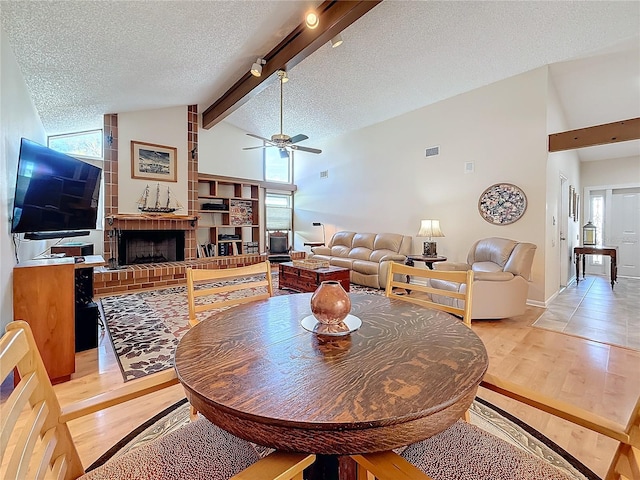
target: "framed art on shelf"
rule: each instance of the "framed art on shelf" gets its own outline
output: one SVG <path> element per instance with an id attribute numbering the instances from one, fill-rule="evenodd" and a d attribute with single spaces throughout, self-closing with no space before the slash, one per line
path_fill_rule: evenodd
<path id="1" fill-rule="evenodd" d="M 137 141 L 131 141 L 131 177 L 133 178 L 172 182 L 177 182 L 176 164 L 177 160 L 177 148 Z"/>

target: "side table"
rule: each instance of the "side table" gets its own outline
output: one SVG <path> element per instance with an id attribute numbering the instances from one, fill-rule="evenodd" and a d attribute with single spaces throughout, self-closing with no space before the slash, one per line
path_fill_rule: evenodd
<path id="1" fill-rule="evenodd" d="M 437 256 L 433 257 L 429 257 L 421 255 L 408 255 L 404 265 L 410 266 L 414 266 L 414 262 L 424 262 L 429 269 L 433 269 L 433 263 L 445 261 L 447 260 L 447 257 Z"/>
<path id="2" fill-rule="evenodd" d="M 314 247 L 319 246 L 323 246 L 326 244 L 323 242 L 304 242 L 303 245 L 306 246 Z"/>
<path id="3" fill-rule="evenodd" d="M 433 263 L 445 261 L 447 260 L 447 257 L 438 256 L 432 257 L 425 256 L 421 255 L 408 255 L 404 265 L 410 266 L 414 266 L 414 262 L 424 262 L 429 269 L 433 270 Z M 407 284 L 411 283 L 410 282 L 410 276 L 407 274 L 406 279 Z M 410 294 L 411 290 L 407 288 L 407 294 Z"/>

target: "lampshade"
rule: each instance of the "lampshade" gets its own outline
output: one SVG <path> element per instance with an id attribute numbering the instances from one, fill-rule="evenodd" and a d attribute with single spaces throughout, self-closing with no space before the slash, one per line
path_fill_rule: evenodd
<path id="1" fill-rule="evenodd" d="M 416 236 L 421 237 L 426 237 L 430 238 L 435 237 L 445 237 L 440 228 L 439 220 L 421 220 L 421 223 L 419 231 Z"/>

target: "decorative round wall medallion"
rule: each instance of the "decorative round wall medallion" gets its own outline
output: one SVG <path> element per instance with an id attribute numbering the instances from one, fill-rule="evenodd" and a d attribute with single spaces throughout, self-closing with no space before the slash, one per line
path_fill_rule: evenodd
<path id="1" fill-rule="evenodd" d="M 527 198 L 523 191 L 515 185 L 507 183 L 498 183 L 487 188 L 481 195 L 478 204 L 479 211 L 483 219 L 492 224 L 503 225 L 514 223 L 523 215 L 527 207 Z"/>

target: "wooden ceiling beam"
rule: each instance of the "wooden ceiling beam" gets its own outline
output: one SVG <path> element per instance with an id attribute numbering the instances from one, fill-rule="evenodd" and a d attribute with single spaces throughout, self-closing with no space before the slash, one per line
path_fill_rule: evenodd
<path id="1" fill-rule="evenodd" d="M 253 76 L 247 67 L 247 72 L 226 92 L 203 112 L 202 126 L 206 129 L 210 128 L 234 111 L 266 87 L 265 80 L 278 70 L 288 70 L 299 63 L 364 15 L 383 0 L 371 1 L 325 1 L 316 10 L 319 17 L 319 26 L 315 29 L 308 29 L 303 21 L 279 44 L 262 58 L 266 61 L 260 77 Z"/>
<path id="2" fill-rule="evenodd" d="M 640 117 L 626 120 L 568 131 L 549 135 L 549 152 L 554 152 L 573 149 L 640 139 Z"/>

